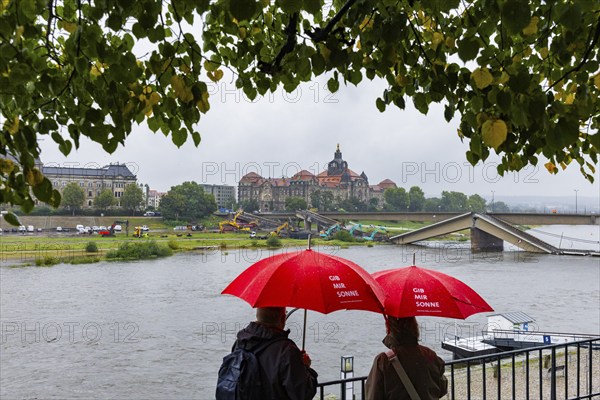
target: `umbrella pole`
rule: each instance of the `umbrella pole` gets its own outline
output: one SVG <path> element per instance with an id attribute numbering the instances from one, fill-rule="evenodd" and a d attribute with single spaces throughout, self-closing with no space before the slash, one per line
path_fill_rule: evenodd
<path id="1" fill-rule="evenodd" d="M 305 347 L 305 336 L 306 332 L 307 314 L 307 309 L 304 309 L 304 321 L 303 326 L 302 345 L 302 351 L 304 351 Z"/>

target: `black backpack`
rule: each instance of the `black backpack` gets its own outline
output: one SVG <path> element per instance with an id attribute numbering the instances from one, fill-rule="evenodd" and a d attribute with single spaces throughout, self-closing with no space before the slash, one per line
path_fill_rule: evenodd
<path id="1" fill-rule="evenodd" d="M 263 400 L 266 396 L 262 384 L 260 373 L 260 369 L 257 355 L 270 345 L 286 338 L 280 337 L 263 343 L 250 350 L 236 345 L 233 351 L 223 358 L 223 362 L 219 370 L 216 392 L 216 400 Z"/>

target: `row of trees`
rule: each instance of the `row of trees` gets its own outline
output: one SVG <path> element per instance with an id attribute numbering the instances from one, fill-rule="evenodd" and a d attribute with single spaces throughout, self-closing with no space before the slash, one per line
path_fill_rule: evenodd
<path id="1" fill-rule="evenodd" d="M 463 193 L 454 191 L 443 191 L 440 197 L 426 198 L 422 188 L 414 186 L 407 191 L 403 188 L 395 188 L 387 189 L 384 193 L 384 201 L 380 202 L 378 198 L 372 198 L 366 203 L 354 197 L 347 199 L 335 198 L 332 192 L 318 190 L 311 193 L 309 205 L 303 197 L 288 197 L 285 201 L 285 210 L 290 211 L 312 207 L 324 212 L 342 210 L 351 212 L 360 211 L 406 211 L 417 212 L 421 211 L 442 212 L 465 212 L 469 211 L 478 212 L 492 211 L 499 212 L 508 212 L 509 208 L 504 202 L 495 202 L 489 205 L 484 198 L 477 194 L 469 196 Z M 250 200 L 240 203 L 241 207 L 248 212 L 252 212 L 261 209 L 257 200 Z"/>
<path id="2" fill-rule="evenodd" d="M 196 221 L 216 211 L 217 205 L 213 195 L 204 192 L 201 186 L 195 182 L 184 182 L 183 184 L 172 187 L 162 199 L 158 209 L 166 220 Z M 70 209 L 74 215 L 76 211 L 81 209 L 86 199 L 85 192 L 78 184 L 73 182 L 65 186 L 62 193 L 61 206 Z M 142 189 L 136 185 L 127 185 L 119 201 L 121 207 L 131 213 L 146 208 Z M 117 203 L 117 199 L 110 189 L 104 189 L 93 199 L 93 206 L 98 210 L 104 212 Z"/>
<path id="3" fill-rule="evenodd" d="M 76 211 L 82 208 L 86 199 L 85 192 L 77 183 L 71 182 L 64 187 L 62 194 L 60 206 L 70 209 L 74 215 Z M 142 207 L 144 199 L 143 192 L 137 185 L 132 184 L 125 187 L 123 194 L 119 199 L 120 205 L 123 209 L 134 212 Z M 100 211 L 104 212 L 117 203 L 117 199 L 114 195 L 111 189 L 104 189 L 93 199 L 93 206 Z"/>

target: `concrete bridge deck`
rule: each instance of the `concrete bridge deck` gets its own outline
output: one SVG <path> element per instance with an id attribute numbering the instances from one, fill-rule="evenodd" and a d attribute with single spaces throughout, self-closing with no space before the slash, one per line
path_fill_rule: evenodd
<path id="1" fill-rule="evenodd" d="M 397 244 L 409 244 L 439 236 L 467 229 L 471 229 L 471 248 L 476 251 L 502 251 L 504 241 L 508 242 L 525 251 L 561 255 L 591 255 L 600 256 L 600 252 L 589 250 L 580 250 L 574 249 L 562 250 L 528 233 L 523 231 L 496 217 L 488 214 L 466 213 L 413 231 L 391 237 L 390 241 Z"/>

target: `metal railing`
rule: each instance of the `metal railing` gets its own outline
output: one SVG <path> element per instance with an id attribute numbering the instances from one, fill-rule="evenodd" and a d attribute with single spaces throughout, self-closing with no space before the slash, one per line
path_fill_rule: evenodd
<path id="1" fill-rule="evenodd" d="M 589 339 L 485 355 L 446 362 L 446 375 L 448 379 L 448 393 L 443 399 L 455 400 L 486 399 L 563 399 L 574 400 L 600 398 L 600 337 Z M 366 376 L 319 383 L 317 395 L 319 399 L 365 399 L 365 390 Z M 348 394 L 348 387 L 353 387 L 353 394 Z"/>

